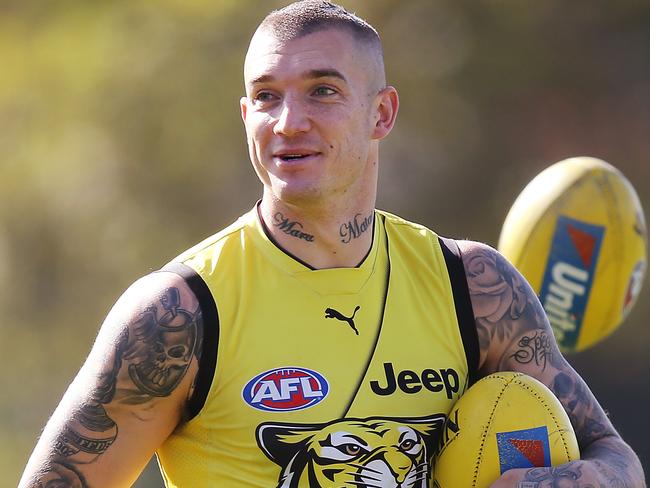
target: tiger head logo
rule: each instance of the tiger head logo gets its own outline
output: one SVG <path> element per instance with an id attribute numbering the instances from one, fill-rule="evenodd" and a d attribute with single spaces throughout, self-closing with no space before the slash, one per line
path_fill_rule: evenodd
<path id="1" fill-rule="evenodd" d="M 372 417 L 361 419 L 341 419 L 322 424 L 265 423 L 257 427 L 257 443 L 268 458 L 281 467 L 277 488 L 348 488 L 426 488 L 431 475 L 431 459 L 437 446 L 441 428 L 445 420 L 444 414 L 419 418 L 390 418 Z"/>

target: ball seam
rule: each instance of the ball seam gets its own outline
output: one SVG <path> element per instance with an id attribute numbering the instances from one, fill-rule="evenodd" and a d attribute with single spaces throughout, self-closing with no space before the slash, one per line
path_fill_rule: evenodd
<path id="1" fill-rule="evenodd" d="M 473 475 L 472 487 L 476 487 L 479 474 L 480 466 L 482 460 L 482 456 L 489 429 L 493 419 L 500 400 L 509 384 L 519 376 L 522 374 L 520 373 L 510 377 L 499 375 L 491 375 L 490 378 L 500 379 L 505 381 L 498 395 L 495 400 L 492 410 L 481 436 L 481 441 L 477 455 L 476 463 Z"/>
<path id="2" fill-rule="evenodd" d="M 559 421 L 548 404 L 542 396 L 541 396 L 533 389 L 528 385 L 520 381 L 516 381 L 517 385 L 518 384 L 534 396 L 543 406 L 547 410 L 547 414 L 551 417 L 554 423 L 557 430 L 560 434 L 560 438 L 562 442 L 566 456 L 570 461 L 572 461 L 568 446 Z"/>

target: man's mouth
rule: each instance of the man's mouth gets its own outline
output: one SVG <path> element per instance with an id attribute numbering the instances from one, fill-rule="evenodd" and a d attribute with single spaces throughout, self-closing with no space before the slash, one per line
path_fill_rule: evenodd
<path id="1" fill-rule="evenodd" d="M 284 162 L 290 162 L 299 161 L 318 154 L 314 152 L 288 152 L 284 153 L 275 153 L 274 157 Z"/>
<path id="2" fill-rule="evenodd" d="M 280 156 L 280 158 L 286 161 L 290 161 L 304 158 L 309 155 L 301 154 L 286 154 L 288 155 L 284 155 Z"/>

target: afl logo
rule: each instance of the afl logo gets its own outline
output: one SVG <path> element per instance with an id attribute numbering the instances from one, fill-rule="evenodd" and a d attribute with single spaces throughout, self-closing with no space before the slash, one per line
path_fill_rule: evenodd
<path id="1" fill-rule="evenodd" d="M 326 379 L 320 374 L 305 368 L 285 367 L 264 372 L 248 382 L 242 391 L 242 395 L 245 402 L 252 407 L 260 410 L 277 412 L 300 410 L 310 407 L 322 401 L 328 395 L 329 387 Z"/>

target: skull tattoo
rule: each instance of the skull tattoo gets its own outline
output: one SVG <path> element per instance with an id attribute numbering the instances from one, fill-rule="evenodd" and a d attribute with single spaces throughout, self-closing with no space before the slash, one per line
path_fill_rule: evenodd
<path id="1" fill-rule="evenodd" d="M 132 361 L 129 367 L 129 376 L 142 393 L 157 397 L 167 396 L 179 385 L 189 366 L 196 346 L 198 312 L 194 314 L 180 307 L 180 295 L 177 288 L 168 288 L 161 300 L 164 311 L 161 317 L 156 307 L 149 307 L 142 315 L 135 328 L 135 341 L 129 345 L 129 350 L 125 358 Z"/>

